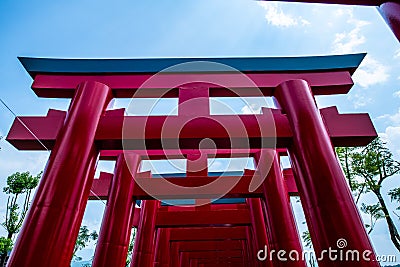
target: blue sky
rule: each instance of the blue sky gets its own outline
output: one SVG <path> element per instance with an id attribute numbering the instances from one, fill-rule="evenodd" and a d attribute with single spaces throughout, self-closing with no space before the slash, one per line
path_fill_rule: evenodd
<path id="1" fill-rule="evenodd" d="M 192 1 L 186 0 L 138 1 L 73 0 L 65 2 L 57 1 L 18 1 L 2 0 L 0 4 L 0 96 L 17 115 L 44 115 L 49 108 L 67 109 L 69 100 L 38 99 L 30 89 L 31 80 L 17 60 L 17 56 L 84 58 L 182 57 L 291 56 L 338 54 L 364 52 L 368 55 L 354 76 L 356 84 L 347 96 L 329 96 L 316 98 L 320 107 L 337 105 L 340 112 L 369 112 L 379 133 L 388 143 L 396 157 L 400 160 L 400 45 L 374 7 L 355 7 L 349 6 L 268 2 L 258 2 L 247 0 L 210 0 Z M 43 169 L 49 152 L 18 152 L 2 139 L 0 145 L 0 187 L 4 187 L 6 177 L 14 172 L 27 170 L 36 173 Z M 380 221 L 370 236 L 378 254 L 395 254 L 400 262 L 400 256 L 391 244 L 384 220 Z M 103 204 L 92 202 L 89 206 L 83 222 L 91 228 L 98 229 L 102 215 Z M 13 115 L 0 105 L 0 135 L 5 136 L 13 120 Z M 234 111 L 247 113 L 251 110 L 240 101 L 226 101 Z M 398 175 L 385 182 L 383 191 L 400 184 Z M 249 99 L 249 105 L 257 112 L 263 101 L 259 99 Z M 0 220 L 4 219 L 5 199 L 4 194 L 0 194 Z M 158 109 L 167 111 L 175 106 L 174 102 L 163 101 Z M 112 171 L 112 163 L 100 163 L 99 169 Z M 294 203 L 299 222 L 303 221 L 298 205 Z M 370 203 L 376 202 L 373 196 L 366 196 L 364 201 Z M 115 106 L 127 106 L 127 101 L 116 101 Z M 89 249 L 82 254 L 88 258 L 93 249 Z M 400 228 L 400 221 L 394 217 L 396 223 Z M 0 236 L 5 231 L 0 227 Z"/>

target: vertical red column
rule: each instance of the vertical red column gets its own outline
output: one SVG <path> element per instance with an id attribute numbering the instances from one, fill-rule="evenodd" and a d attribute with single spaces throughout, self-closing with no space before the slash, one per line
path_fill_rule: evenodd
<path id="1" fill-rule="evenodd" d="M 156 229 L 156 236 L 154 250 L 154 267 L 159 267 L 160 265 L 159 259 L 160 255 L 160 251 L 162 246 L 161 233 L 161 229 Z"/>
<path id="2" fill-rule="evenodd" d="M 189 262 L 190 262 L 189 253 L 187 252 L 180 252 L 180 249 L 178 244 L 179 263 L 179 267 L 187 267 Z"/>
<path id="3" fill-rule="evenodd" d="M 95 134 L 100 117 L 105 110 L 108 102 L 112 97 L 110 88 L 103 84 L 95 82 L 85 82 L 79 85 L 70 106 L 64 125 L 60 131 L 28 214 L 10 258 L 7 266 L 20 267 L 38 264 L 42 266 L 69 266 L 82 217 L 85 209 L 93 178 L 89 173 L 90 167 L 95 165 L 98 156 L 98 152 L 94 145 Z"/>
<path id="4" fill-rule="evenodd" d="M 305 80 L 291 80 L 281 84 L 276 88 L 275 95 L 288 118 L 293 134 L 293 145 L 289 150 L 294 170 L 297 174 L 295 178 L 310 231 L 314 247 L 318 257 L 323 255 L 323 259 L 319 262 L 319 266 L 380 266 L 376 261 L 372 261 L 374 253 L 358 211 L 346 182 L 343 172 L 334 152 L 330 139 L 313 97 L 312 91 Z M 332 259 L 327 253 L 322 254 L 324 250 L 330 250 L 341 250 L 345 256 L 347 252 L 356 251 L 360 254 L 360 261 L 342 259 Z M 371 262 L 364 260 L 364 257 L 371 258 Z M 338 243 L 344 239 L 345 242 Z"/>
<path id="5" fill-rule="evenodd" d="M 302 248 L 293 213 L 290 203 L 290 199 L 281 170 L 276 150 L 269 149 L 255 155 L 255 159 L 257 163 L 257 170 L 261 176 L 266 177 L 263 183 L 263 187 L 265 203 L 265 207 L 267 216 L 267 223 L 269 239 L 269 249 L 267 255 L 267 261 L 272 260 L 273 266 L 288 266 L 305 267 L 306 263 L 302 259 Z M 277 253 L 281 250 L 287 252 L 283 257 L 288 261 L 281 260 L 277 257 Z M 266 163 L 272 161 L 270 169 Z M 272 250 L 275 250 L 275 254 L 272 254 Z M 268 254 L 271 253 L 272 257 Z"/>
<path id="6" fill-rule="evenodd" d="M 380 6 L 379 10 L 385 20 L 392 30 L 394 34 L 400 42 L 400 5 L 399 3 L 391 2 L 386 2 Z"/>
<path id="7" fill-rule="evenodd" d="M 268 240 L 267 236 L 266 227 L 263 211 L 261 203 L 261 199 L 257 198 L 252 198 L 247 200 L 247 202 L 249 206 L 250 213 L 252 220 L 252 227 L 254 232 L 255 240 L 255 246 L 256 250 L 252 253 L 256 253 L 260 250 L 265 248 L 265 246 L 268 246 Z M 258 261 L 258 265 L 266 266 L 270 266 L 269 261 L 263 262 Z"/>
<path id="8" fill-rule="evenodd" d="M 131 267 L 153 267 L 154 254 L 155 236 L 156 217 L 159 201 L 153 200 L 146 200 L 142 202 L 141 212 L 141 216 L 138 227 L 134 250 L 132 258 Z"/>
<path id="9" fill-rule="evenodd" d="M 172 242 L 170 248 L 170 253 L 171 257 L 169 261 L 170 265 L 173 266 L 179 266 L 180 259 L 179 248 L 179 243 L 177 242 Z"/>
<path id="10" fill-rule="evenodd" d="M 190 260 L 190 267 L 198 267 L 198 260 L 197 259 L 194 259 Z"/>
<path id="11" fill-rule="evenodd" d="M 156 266 L 163 267 L 168 266 L 168 262 L 170 258 L 169 253 L 169 246 L 170 240 L 169 242 L 170 229 L 164 228 L 159 228 L 158 231 L 158 246 L 156 246 L 155 257 Z"/>
<path id="12" fill-rule="evenodd" d="M 132 153 L 119 154 L 117 161 L 113 178 L 109 191 L 106 209 L 103 217 L 99 240 L 98 240 L 92 266 L 96 267 L 107 266 L 121 267 L 125 266 L 130 238 L 133 215 L 135 204 L 133 200 L 134 183 L 133 179 L 140 162 L 140 156 Z"/>
<path id="13" fill-rule="evenodd" d="M 246 227 L 247 248 L 248 255 L 248 266 L 257 266 L 257 262 L 256 264 L 257 259 L 256 255 L 258 250 L 255 247 L 255 242 L 252 231 L 251 227 Z"/>

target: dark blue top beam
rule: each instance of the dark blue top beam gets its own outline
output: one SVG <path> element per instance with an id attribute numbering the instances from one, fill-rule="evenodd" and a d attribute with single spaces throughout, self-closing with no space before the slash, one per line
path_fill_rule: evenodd
<path id="1" fill-rule="evenodd" d="M 219 64 L 193 64 L 166 70 L 165 69 L 178 64 L 200 61 L 210 62 L 214 62 L 226 65 L 241 72 L 249 73 L 276 72 L 307 72 L 341 70 L 346 70 L 352 73 L 356 70 L 366 54 L 361 52 L 360 54 L 325 56 L 289 57 L 265 57 L 233 58 L 163 58 L 129 59 L 65 59 L 41 58 L 19 57 L 20 61 L 28 73 L 33 77 L 37 74 L 102 74 L 135 74 L 156 73 L 162 70 L 173 73 L 198 72 L 204 73 L 221 72 L 234 72 L 226 67 L 221 68 Z"/>

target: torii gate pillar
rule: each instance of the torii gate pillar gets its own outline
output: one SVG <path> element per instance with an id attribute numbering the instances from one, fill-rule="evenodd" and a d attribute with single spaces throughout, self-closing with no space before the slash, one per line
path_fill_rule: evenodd
<path id="1" fill-rule="evenodd" d="M 94 170 L 97 162 L 98 152 L 94 144 L 95 135 L 100 117 L 105 110 L 111 97 L 111 89 L 102 83 L 94 82 L 85 82 L 79 85 L 69 108 L 67 117 L 59 133 L 34 199 L 9 260 L 7 266 L 32 266 L 32 264 L 39 264 L 43 266 L 52 266 L 69 267 L 74 247 L 94 176 Z"/>
<path id="2" fill-rule="evenodd" d="M 317 108 L 313 95 L 307 82 L 303 80 L 290 80 L 280 84 L 275 91 L 275 95 L 284 112 L 288 115 L 289 124 L 293 132 L 293 146 L 289 148 L 290 155 L 297 185 L 312 239 L 317 255 L 322 255 L 323 251 L 331 249 L 343 249 L 343 256 L 350 250 L 357 250 L 360 254 L 361 261 L 341 261 L 339 266 L 363 266 L 380 266 L 373 258 L 374 254 L 372 246 L 369 240 L 358 211 L 346 182 L 343 172 L 337 159 L 326 128 Z M 326 255 L 319 263 L 320 267 L 337 265 Z M 338 247 L 339 239 L 346 239 L 346 247 Z M 362 253 L 367 253 L 371 260 L 367 261 L 362 259 Z"/>
<path id="3" fill-rule="evenodd" d="M 400 5 L 399 3 L 391 2 L 386 2 L 379 7 L 379 10 L 385 20 L 392 30 L 394 34 L 400 42 Z"/>
<path id="4" fill-rule="evenodd" d="M 133 153 L 125 153 L 119 155 L 117 160 L 113 178 L 109 192 L 109 196 L 101 227 L 99 239 L 97 243 L 92 267 L 108 267 L 106 266 L 123 267 L 126 265 L 126 261 L 131 232 L 131 228 L 135 206 L 135 203 L 132 198 L 134 187 L 134 177 L 140 161 L 140 156 Z"/>
<path id="5" fill-rule="evenodd" d="M 293 212 L 290 203 L 290 198 L 279 163 L 277 150 L 267 149 L 260 153 L 261 152 L 255 154 L 255 160 L 257 164 L 257 170 L 262 176 L 266 176 L 263 186 L 265 204 L 266 220 L 267 220 L 266 224 L 268 231 L 269 238 L 268 243 L 269 247 L 269 251 L 273 250 L 277 251 L 282 250 L 289 252 L 296 251 L 298 255 L 302 255 L 302 248 Z M 299 256 L 298 260 L 281 261 L 276 257 L 272 257 L 272 260 L 267 254 L 267 261 L 272 261 L 273 266 L 305 267 L 306 263 Z M 266 162 L 272 162 L 270 169 L 268 169 Z"/>

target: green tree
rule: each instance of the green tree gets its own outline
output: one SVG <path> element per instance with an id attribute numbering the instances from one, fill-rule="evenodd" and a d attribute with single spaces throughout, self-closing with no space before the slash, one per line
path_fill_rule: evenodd
<path id="1" fill-rule="evenodd" d="M 88 245 L 90 241 L 95 241 L 98 239 L 98 235 L 96 231 L 92 231 L 91 233 L 87 226 L 81 226 L 79 231 L 77 239 L 75 245 L 73 253 L 73 259 L 77 261 L 83 260 L 81 259 L 83 258 L 76 256 L 76 253 L 80 250 L 84 248 Z"/>
<path id="2" fill-rule="evenodd" d="M 377 138 L 364 148 L 348 150 L 345 156 L 343 149 L 337 149 L 338 155 L 345 173 L 350 185 L 350 189 L 357 194 L 356 202 L 358 202 L 359 198 L 362 193 L 372 192 L 376 197 L 379 203 L 371 205 L 362 204 L 361 210 L 370 215 L 371 223 L 366 225 L 370 233 L 378 219 L 385 219 L 387 224 L 391 239 L 395 247 L 400 251 L 400 236 L 396 227 L 390 215 L 390 213 L 383 196 L 381 190 L 383 182 L 394 175 L 400 173 L 400 162 L 393 159 L 393 155 L 380 138 Z M 395 191 L 392 191 L 392 201 L 400 197 L 400 192 L 398 196 Z"/>
<path id="3" fill-rule="evenodd" d="M 368 234 L 370 234 L 373 230 L 378 220 L 381 219 L 385 218 L 385 216 L 382 210 L 380 203 L 373 204 L 369 205 L 367 205 L 364 203 L 362 203 L 361 206 L 361 211 L 362 211 L 370 216 L 370 223 L 365 225 L 368 231 Z"/>
<path id="4" fill-rule="evenodd" d="M 357 148 L 349 147 L 338 147 L 336 148 L 335 149 L 337 154 L 343 170 L 351 191 L 353 193 L 356 204 L 358 204 L 359 201 L 362 194 L 366 192 L 366 185 L 357 176 L 352 167 L 353 161 L 353 156 L 356 151 Z"/>
<path id="5" fill-rule="evenodd" d="M 396 201 L 400 203 L 400 187 L 398 188 L 396 188 L 389 191 L 388 195 L 391 197 L 391 201 Z M 397 214 L 397 213 L 393 211 L 393 212 L 400 220 L 400 215 Z M 400 210 L 400 206 L 396 208 L 396 210 Z"/>
<path id="6" fill-rule="evenodd" d="M 28 171 L 26 172 L 17 172 L 11 175 L 7 179 L 7 186 L 3 188 L 3 192 L 8 195 L 5 220 L 1 225 L 6 229 L 7 233 L 7 239 L 12 240 L 15 234 L 19 232 L 29 207 L 32 190 L 37 186 L 40 179 L 42 172 L 35 176 L 31 175 Z M 7 254 L 6 252 L 2 252 L 0 256 L 0 266 L 4 264 Z M 22 206 L 20 206 L 19 201 L 22 200 Z"/>
<path id="7" fill-rule="evenodd" d="M 12 249 L 13 243 L 11 239 L 4 237 L 0 237 L 0 254 L 3 255 L 7 255 L 8 252 Z M 0 266 L 4 266 L 5 260 L 5 256 L 3 261 L 3 258 L 0 263 Z"/>
<path id="8" fill-rule="evenodd" d="M 304 232 L 303 231 L 302 236 L 301 236 L 305 244 L 305 248 L 306 247 L 310 249 L 312 248 L 312 244 L 310 232 L 308 230 Z M 316 265 L 316 261 L 315 257 L 311 254 L 310 255 L 309 253 L 310 257 L 308 260 L 308 265 L 312 267 L 315 267 Z"/>
<path id="9" fill-rule="evenodd" d="M 135 240 L 137 229 L 133 227 L 131 235 L 130 243 L 128 247 L 128 252 L 126 262 L 126 267 L 128 267 L 129 266 L 131 261 L 134 248 Z"/>

